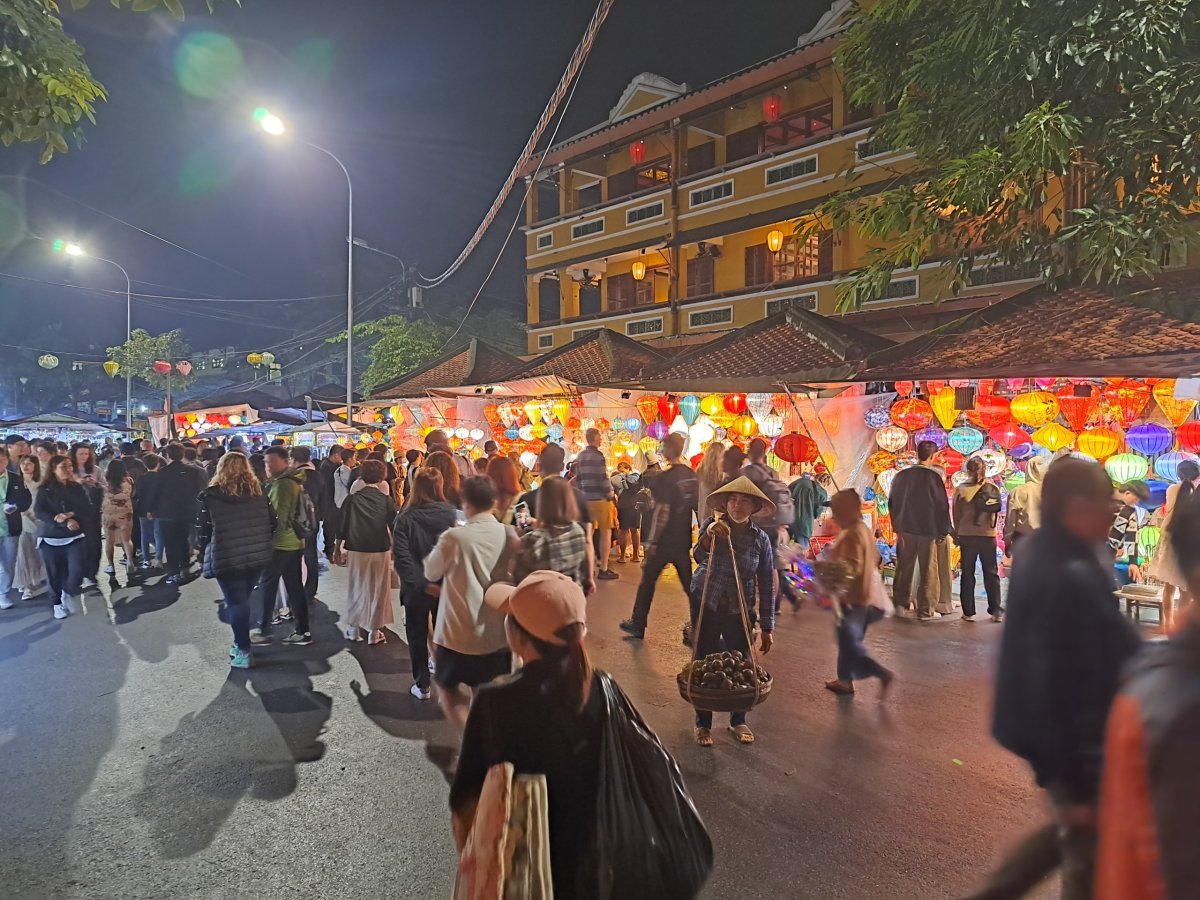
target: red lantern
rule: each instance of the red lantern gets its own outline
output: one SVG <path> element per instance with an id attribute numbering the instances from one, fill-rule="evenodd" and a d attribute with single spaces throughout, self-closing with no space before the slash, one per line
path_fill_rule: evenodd
<path id="1" fill-rule="evenodd" d="M 814 462 L 820 457 L 816 442 L 806 435 L 792 433 L 781 437 L 775 441 L 774 453 L 780 460 L 790 463 L 809 463 Z"/>
<path id="2" fill-rule="evenodd" d="M 153 365 L 153 371 L 159 375 L 164 376 L 170 373 L 172 369 L 172 367 L 170 363 L 166 361 L 156 361 Z"/>
<path id="3" fill-rule="evenodd" d="M 670 395 L 664 395 L 657 400 L 657 409 L 663 422 L 669 425 L 674 422 L 675 417 L 679 415 L 679 403 L 677 399 Z"/>
<path id="4" fill-rule="evenodd" d="M 989 430 L 1007 423 L 1011 418 L 1010 399 L 992 394 L 976 395 L 975 402 L 975 408 L 966 412 L 968 421 L 985 430 Z"/>
<path id="5" fill-rule="evenodd" d="M 907 397 L 911 394 L 915 386 L 913 381 L 897 381 L 894 385 L 896 392 L 902 397 Z"/>
<path id="6" fill-rule="evenodd" d="M 1058 400 L 1060 412 L 1072 430 L 1076 432 L 1082 432 L 1097 410 L 1098 402 L 1093 396 L 1083 397 L 1075 396 L 1073 386 L 1068 386 L 1059 390 L 1056 394 Z"/>
<path id="7" fill-rule="evenodd" d="M 893 422 L 906 430 L 911 432 L 924 428 L 930 424 L 933 418 L 933 410 L 929 403 L 923 400 L 911 397 L 899 400 L 890 407 L 890 415 Z"/>
<path id="8" fill-rule="evenodd" d="M 186 360 L 176 363 L 176 370 L 185 378 L 189 376 L 193 370 L 193 364 Z"/>
<path id="9" fill-rule="evenodd" d="M 772 123 L 776 122 L 780 119 L 782 112 L 782 98 L 777 94 L 772 93 L 763 99 L 763 114 L 765 121 Z"/>
<path id="10" fill-rule="evenodd" d="M 1120 424 L 1127 429 L 1146 407 L 1150 399 L 1152 391 L 1146 384 L 1131 379 L 1127 379 L 1111 385 L 1105 389 L 1104 394 L 1110 405 L 1119 415 Z"/>
<path id="11" fill-rule="evenodd" d="M 990 439 L 1003 449 L 1010 450 L 1019 444 L 1029 442 L 1029 435 L 1013 421 L 993 427 L 989 432 Z"/>
<path id="12" fill-rule="evenodd" d="M 689 461 L 693 469 L 697 469 L 703 460 L 704 458 L 704 453 L 700 453 L 691 457 Z"/>
<path id="13" fill-rule="evenodd" d="M 1200 452 L 1200 421 L 1193 420 L 1182 425 L 1176 431 L 1176 435 L 1181 449 L 1187 452 L 1194 453 Z"/>
<path id="14" fill-rule="evenodd" d="M 956 472 L 961 471 L 965 459 L 964 455 L 948 446 L 938 452 L 933 459 L 934 463 L 942 468 L 946 472 L 947 478 Z"/>
<path id="15" fill-rule="evenodd" d="M 726 410 L 730 413 L 736 415 L 741 415 L 747 411 L 747 399 L 745 394 L 739 393 L 728 394 L 724 399 L 724 405 Z"/>
<path id="16" fill-rule="evenodd" d="M 629 149 L 630 156 L 632 163 L 636 166 L 644 162 L 646 155 L 646 146 L 644 140 L 639 140 L 631 143 Z"/>

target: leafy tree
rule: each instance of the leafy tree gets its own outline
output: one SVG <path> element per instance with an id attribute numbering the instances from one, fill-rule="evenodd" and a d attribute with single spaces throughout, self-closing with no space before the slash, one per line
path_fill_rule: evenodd
<path id="1" fill-rule="evenodd" d="M 16 142 L 42 143 L 41 163 L 49 162 L 55 153 L 67 153 L 69 141 L 82 142 L 83 119 L 95 124 L 95 103 L 108 99 L 105 89 L 93 76 L 84 59 L 83 48 L 65 33 L 57 0 L 4 0 L 0 5 L 0 143 L 7 147 Z M 148 12 L 163 8 L 180 20 L 185 16 L 181 0 L 109 0 L 112 6 L 140 12 Z M 70 0 L 76 9 L 86 6 L 90 0 Z M 216 0 L 206 0 L 210 13 Z"/>
<path id="2" fill-rule="evenodd" d="M 429 361 L 440 353 L 450 332 L 427 321 L 410 321 L 402 316 L 390 315 L 371 321 L 359 323 L 354 326 L 355 347 L 363 352 L 369 362 L 360 379 L 360 389 L 367 395 L 378 385 L 399 377 Z M 347 339 L 344 331 L 338 335 L 328 339 L 330 343 L 342 343 Z"/>
<path id="3" fill-rule="evenodd" d="M 898 172 L 881 190 L 853 187 L 832 197 L 800 231 L 852 227 L 877 246 L 839 290 L 843 309 L 883 295 L 893 269 L 914 266 L 935 257 L 943 259 L 951 293 L 963 289 L 981 252 L 996 252 L 996 264 L 1034 264 L 1048 281 L 1109 283 L 1158 270 L 1171 243 L 1192 237 L 1186 216 L 1196 207 L 1200 158 L 1200 8 L 1191 0 L 963 0 L 949 7 L 939 0 L 883 0 L 858 14 L 838 55 L 851 103 L 888 109 L 870 137 L 875 146 L 911 148 L 916 156 L 915 171 Z M 856 164 L 859 171 L 871 165 L 870 157 Z"/>
<path id="4" fill-rule="evenodd" d="M 183 389 L 190 385 L 196 377 L 195 371 L 186 377 L 174 369 L 174 364 L 188 357 L 190 349 L 186 344 L 179 329 L 159 335 L 153 335 L 142 329 L 134 329 L 129 340 L 121 345 L 107 348 L 109 358 L 120 364 L 120 374 L 132 372 L 133 377 L 141 380 L 153 387 L 164 390 L 170 385 L 173 389 Z M 154 370 L 154 364 L 161 360 L 172 364 L 171 373 L 161 375 Z"/>

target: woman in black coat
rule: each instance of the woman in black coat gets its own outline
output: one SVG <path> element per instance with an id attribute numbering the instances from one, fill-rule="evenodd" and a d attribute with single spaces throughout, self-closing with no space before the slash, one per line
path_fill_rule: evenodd
<path id="1" fill-rule="evenodd" d="M 234 642 L 230 649 L 231 667 L 248 668 L 252 665 L 250 631 L 250 597 L 264 570 L 271 561 L 276 517 L 258 479 L 244 454 L 233 452 L 222 456 L 209 487 L 200 493 L 199 525 L 203 576 L 216 579 L 224 598 L 219 617 L 232 627 Z"/>
<path id="2" fill-rule="evenodd" d="M 81 602 L 81 585 L 88 562 L 90 531 L 99 528 L 98 516 L 83 486 L 76 481 L 72 461 L 64 455 L 55 455 L 49 460 L 34 507 L 35 516 L 39 523 L 38 546 L 46 567 L 54 618 L 62 619 L 74 612 L 74 602 Z"/>
<path id="3" fill-rule="evenodd" d="M 443 476 L 436 468 L 419 469 L 413 480 L 408 502 L 394 524 L 392 544 L 393 564 L 401 582 L 401 601 L 405 609 L 405 628 L 415 683 L 409 691 L 419 700 L 429 700 L 431 679 L 429 641 L 432 621 L 436 619 L 441 585 L 428 582 L 424 576 L 423 562 L 435 546 L 442 533 L 456 524 L 457 509 L 446 501 L 443 491 Z"/>

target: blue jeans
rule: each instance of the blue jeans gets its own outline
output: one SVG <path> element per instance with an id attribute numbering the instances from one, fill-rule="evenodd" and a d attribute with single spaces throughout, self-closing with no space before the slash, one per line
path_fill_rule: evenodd
<path id="1" fill-rule="evenodd" d="M 837 671 L 838 679 L 847 682 L 872 677 L 884 678 L 887 673 L 886 669 L 869 656 L 864 643 L 866 631 L 870 624 L 883 618 L 883 612 L 875 607 L 856 606 L 845 606 L 843 610 L 843 618 L 837 629 L 838 650 Z"/>
<path id="2" fill-rule="evenodd" d="M 7 594 L 12 588 L 20 539 L 20 535 L 0 537 L 0 598 Z"/>
<path id="3" fill-rule="evenodd" d="M 247 652 L 251 646 L 250 640 L 251 596 L 261 577 L 260 569 L 216 577 L 216 581 L 224 596 L 225 607 L 223 619 L 232 628 L 235 646 Z"/>
<path id="4" fill-rule="evenodd" d="M 142 516 L 140 531 L 140 549 L 143 562 L 148 564 L 154 562 L 155 554 L 161 560 L 164 556 L 160 520 Z M 151 544 L 154 548 L 154 555 L 151 555 Z"/>

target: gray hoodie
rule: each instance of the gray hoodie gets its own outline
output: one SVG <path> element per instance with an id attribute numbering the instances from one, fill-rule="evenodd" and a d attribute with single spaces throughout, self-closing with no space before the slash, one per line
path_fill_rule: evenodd
<path id="1" fill-rule="evenodd" d="M 1040 527 L 1042 480 L 1048 463 L 1043 457 L 1037 456 L 1029 461 L 1026 470 L 1026 482 L 1010 493 L 1004 527 L 1004 536 L 1006 545 L 1011 545 L 1014 535 L 1027 535 Z"/>

